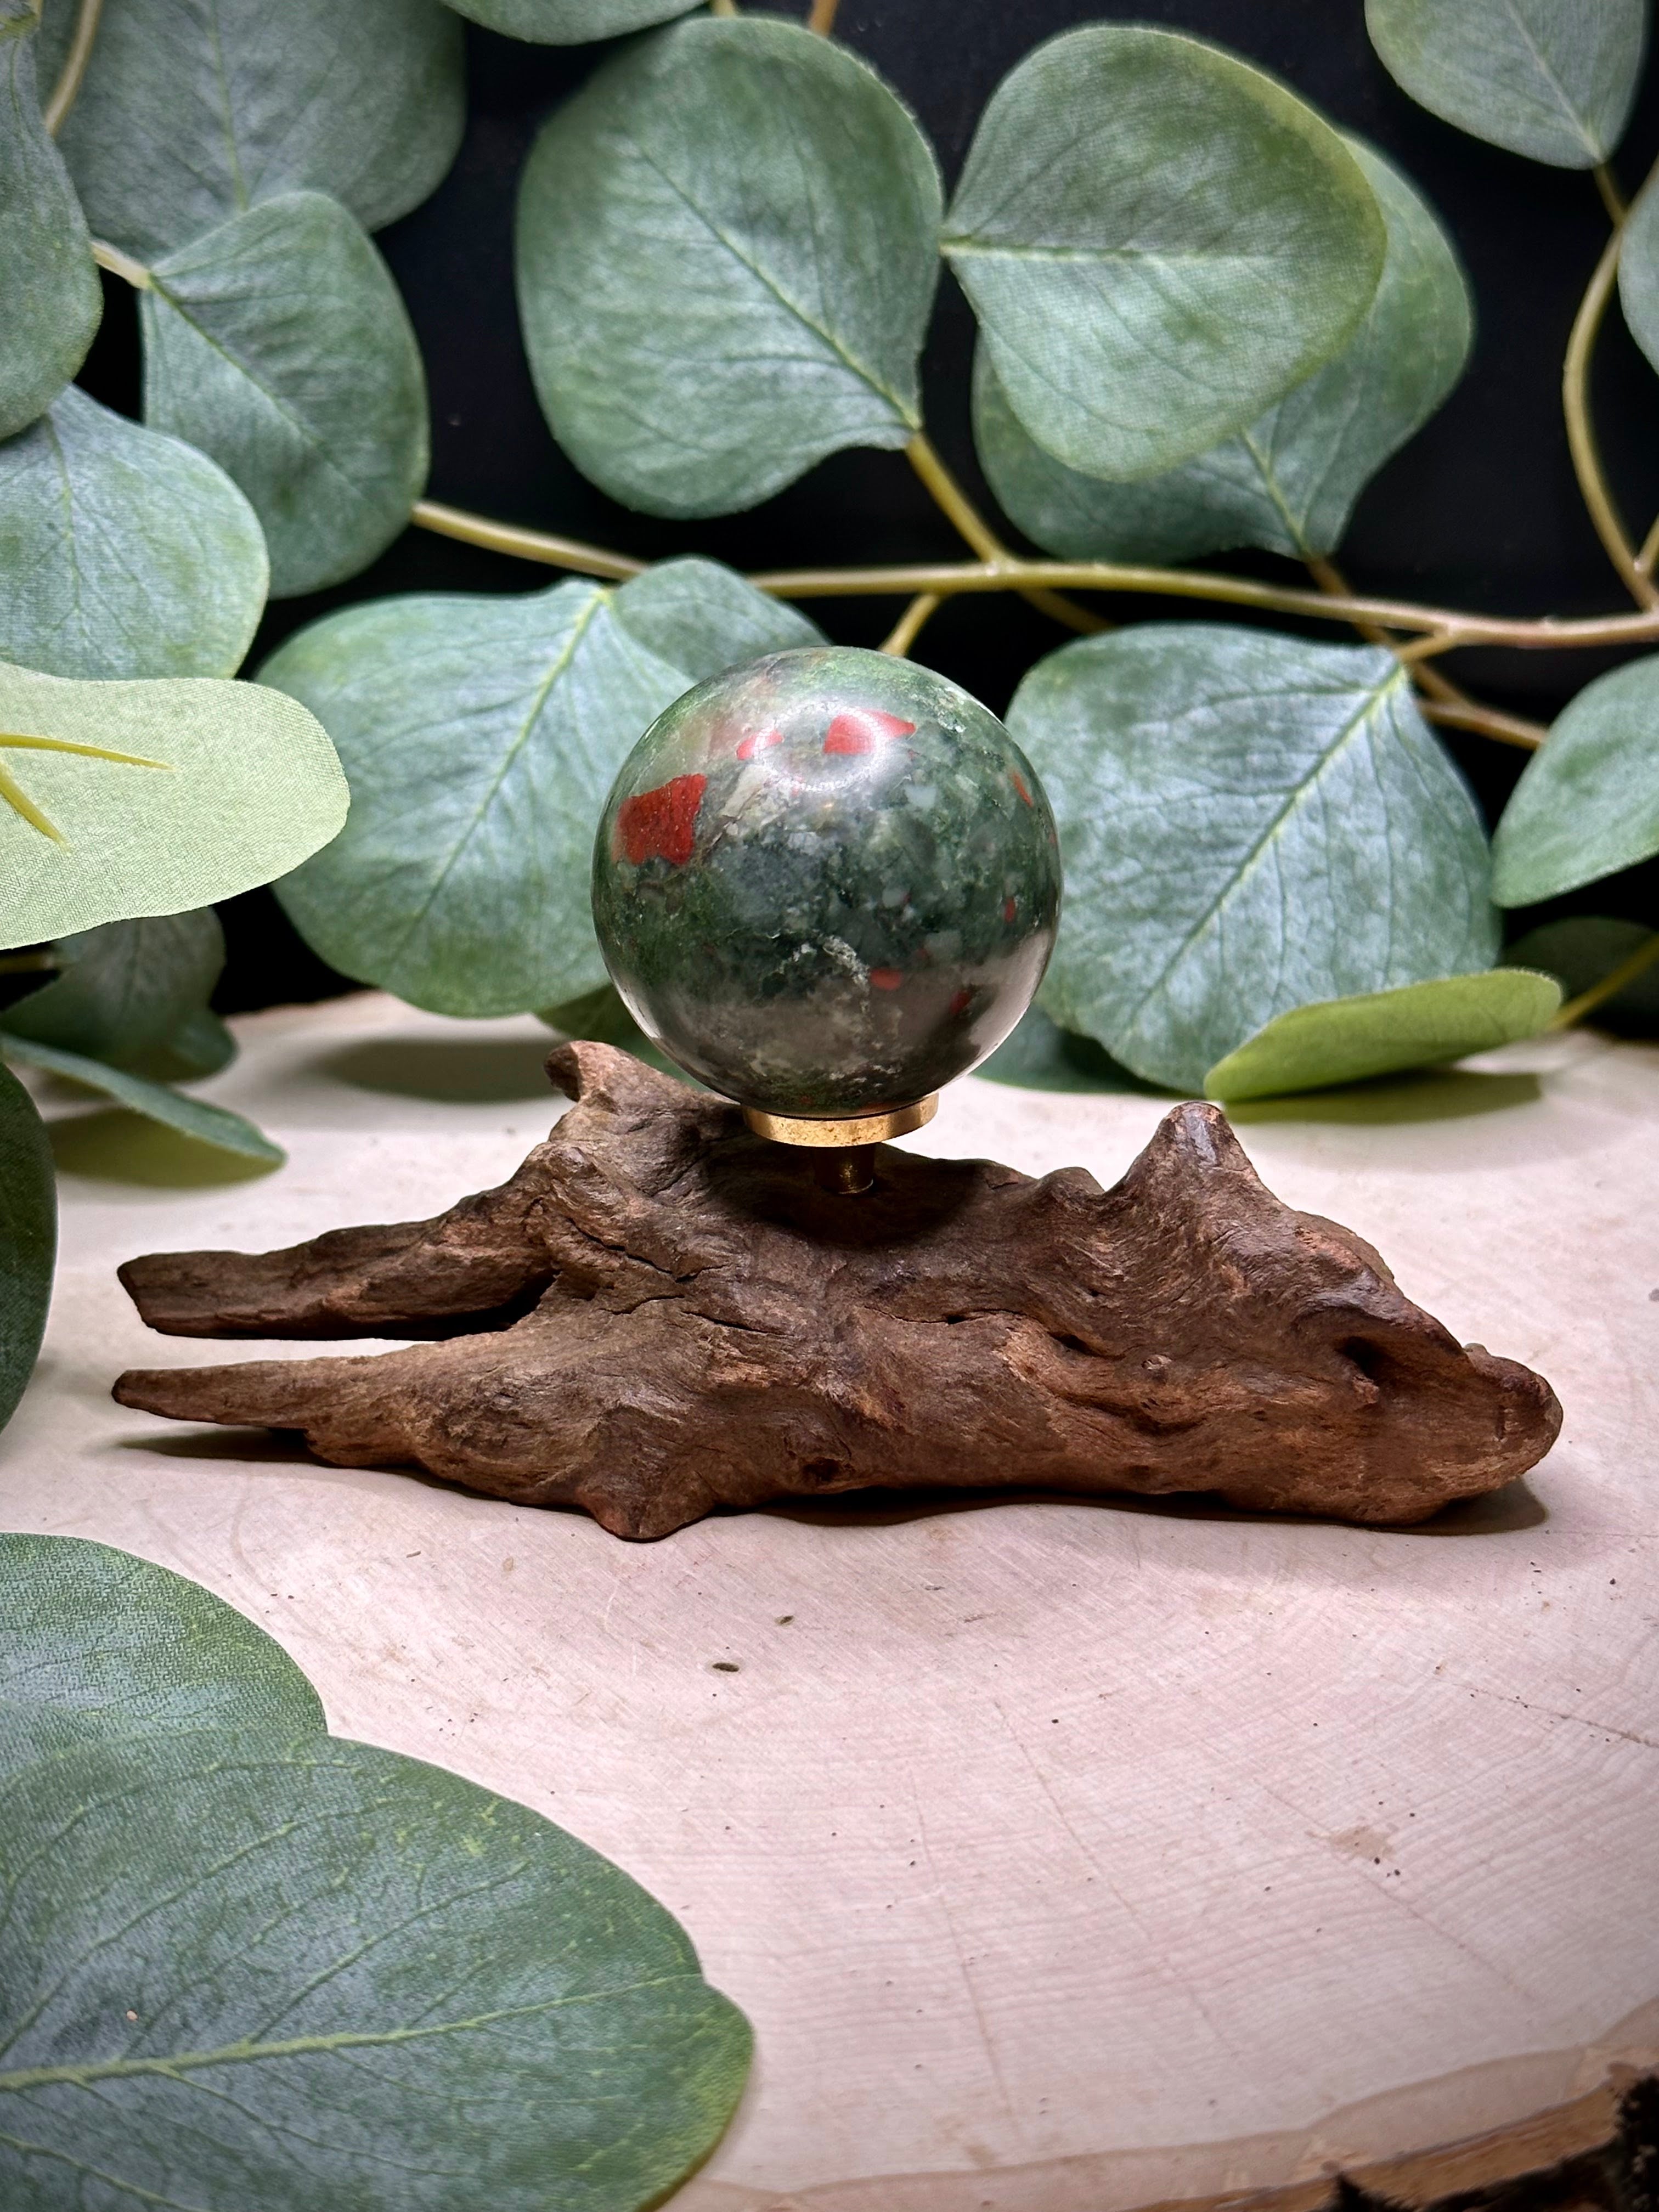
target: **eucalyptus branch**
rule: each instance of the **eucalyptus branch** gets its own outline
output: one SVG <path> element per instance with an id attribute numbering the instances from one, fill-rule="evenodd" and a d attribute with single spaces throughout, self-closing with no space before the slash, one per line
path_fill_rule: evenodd
<path id="1" fill-rule="evenodd" d="M 93 258 L 99 266 L 121 277 L 136 289 L 142 290 L 150 289 L 152 279 L 148 267 L 106 241 L 95 239 L 91 241 Z"/>
<path id="2" fill-rule="evenodd" d="M 622 580 L 641 574 L 649 564 L 631 557 L 552 534 L 500 522 L 424 498 L 416 503 L 410 518 L 414 524 L 440 535 L 503 554 L 567 568 L 580 574 Z"/>
<path id="3" fill-rule="evenodd" d="M 1609 165 L 1603 163 L 1596 166 L 1593 173 L 1594 179 L 1611 222 L 1616 226 L 1623 222 L 1629 210 Z"/>
<path id="4" fill-rule="evenodd" d="M 1469 646 L 1498 646 L 1528 651 L 1621 647 L 1659 641 L 1659 611 L 1567 619 L 1502 617 L 1363 595 L 1335 596 L 1208 571 L 1098 562 L 1029 560 L 1011 555 L 994 562 L 770 571 L 750 574 L 749 581 L 775 597 L 797 599 L 990 593 L 1048 587 L 1208 600 L 1347 624 L 1363 621 L 1422 635 L 1423 643 L 1439 652 Z M 639 574 L 650 564 L 552 534 L 500 522 L 423 500 L 410 516 L 415 524 L 482 547 L 580 573 L 621 579 Z"/>
<path id="5" fill-rule="evenodd" d="M 1659 933 L 1654 934 L 1599 981 L 1561 1006 L 1547 1025 L 1552 1031 L 1571 1028 L 1649 969 L 1659 958 Z"/>
<path id="6" fill-rule="evenodd" d="M 1433 637 L 1403 645 L 1381 625 L 1357 622 L 1356 631 L 1369 641 L 1389 647 L 1410 671 L 1425 716 L 1443 725 L 1472 730 L 1504 742 L 1535 750 L 1547 735 L 1547 727 L 1487 707 L 1419 659 L 1424 648 L 1438 645 Z M 1304 565 L 1328 596 L 1348 596 L 1351 589 L 1344 574 L 1328 557 L 1310 556 Z"/>
<path id="7" fill-rule="evenodd" d="M 811 30 L 826 37 L 832 34 L 840 0 L 813 0 L 805 26 Z"/>
<path id="8" fill-rule="evenodd" d="M 924 625 L 943 602 L 939 593 L 920 593 L 915 598 L 879 649 L 882 653 L 903 657 Z"/>
<path id="9" fill-rule="evenodd" d="M 1637 556 L 1637 567 L 1644 574 L 1651 575 L 1659 556 L 1659 517 L 1656 517 Z"/>
<path id="10" fill-rule="evenodd" d="M 1358 619 L 1426 635 L 1439 651 L 1482 644 L 1540 650 L 1629 646 L 1659 640 L 1659 611 L 1583 618 L 1514 619 L 1360 595 L 1341 598 L 1212 572 L 1100 562 L 1010 558 L 1000 562 L 770 571 L 750 576 L 758 588 L 784 598 L 1000 592 L 1036 586 L 1203 599 L 1349 624 Z"/>
<path id="11" fill-rule="evenodd" d="M 1014 556 L 989 526 L 924 434 L 918 431 L 905 449 L 907 458 L 939 507 L 970 548 L 987 562 L 1006 562 Z M 1080 634 L 1095 634 L 1109 626 L 1099 617 L 1054 592 L 1022 589 L 1021 595 L 1033 606 Z"/>
<path id="12" fill-rule="evenodd" d="M 1562 399 L 1570 449 L 1581 494 L 1591 520 L 1612 563 L 1638 605 L 1659 608 L 1659 589 L 1638 560 L 1607 484 L 1594 430 L 1589 397 L 1589 375 L 1595 343 L 1616 280 L 1624 224 L 1621 214 L 1595 269 L 1574 321 L 1563 366 Z"/>
<path id="13" fill-rule="evenodd" d="M 82 0 L 69 48 L 58 80 L 41 114 L 47 132 L 55 137 L 68 116 L 80 92 L 91 57 L 106 0 Z"/>

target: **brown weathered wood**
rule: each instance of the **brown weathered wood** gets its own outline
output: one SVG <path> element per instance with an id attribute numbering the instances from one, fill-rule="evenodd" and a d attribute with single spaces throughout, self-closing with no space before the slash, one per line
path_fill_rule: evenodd
<path id="1" fill-rule="evenodd" d="M 1113 1191 L 1074 1168 L 1035 1181 L 1003 1166 L 880 1151 L 874 1190 L 849 1199 L 818 1188 L 807 1156 L 750 1136 L 734 1107 L 676 1084 L 611 1047 L 584 1042 L 556 1049 L 549 1074 L 576 1103 L 509 1182 L 426 1223 L 338 1231 L 281 1253 L 150 1255 L 120 1271 L 146 1322 L 172 1334 L 297 1337 L 456 1334 L 380 1356 L 127 1372 L 115 1387 L 120 1402 L 177 1419 L 301 1429 L 318 1456 L 340 1465 L 406 1464 L 521 1504 L 576 1503 L 617 1535 L 662 1536 L 714 1508 L 880 1485 L 1215 1492 L 1231 1505 L 1402 1524 L 1510 1480 L 1541 1457 L 1559 1429 L 1560 1407 L 1541 1376 L 1455 1340 L 1400 1293 L 1380 1256 L 1349 1230 L 1285 1207 L 1262 1186 L 1218 1109 L 1179 1105 Z"/>

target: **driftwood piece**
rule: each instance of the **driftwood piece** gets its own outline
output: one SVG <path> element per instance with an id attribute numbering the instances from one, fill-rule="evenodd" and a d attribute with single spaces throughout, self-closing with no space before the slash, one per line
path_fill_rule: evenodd
<path id="1" fill-rule="evenodd" d="M 509 1182 L 428 1222 L 339 1231 L 276 1253 L 149 1255 L 119 1271 L 146 1322 L 170 1334 L 283 1337 L 437 1336 L 382 1355 L 127 1372 L 114 1389 L 120 1402 L 171 1418 L 301 1430 L 318 1456 L 340 1465 L 405 1464 L 520 1504 L 579 1504 L 619 1536 L 661 1537 L 714 1508 L 880 1485 L 1216 1493 L 1232 1505 L 1403 1524 L 1509 1481 L 1542 1457 L 1561 1423 L 1551 1387 L 1530 1370 L 1455 1340 L 1399 1291 L 1380 1256 L 1349 1230 L 1285 1206 L 1261 1185 L 1220 1111 L 1194 1102 L 1172 1109 L 1119 1185 L 1107 1193 L 1078 1168 L 1034 1180 L 1004 1166 L 880 1151 L 874 1190 L 853 1199 L 818 1189 L 807 1156 L 749 1134 L 734 1106 L 687 1089 L 611 1047 L 577 1042 L 550 1054 L 550 1079 L 577 1102 Z"/>

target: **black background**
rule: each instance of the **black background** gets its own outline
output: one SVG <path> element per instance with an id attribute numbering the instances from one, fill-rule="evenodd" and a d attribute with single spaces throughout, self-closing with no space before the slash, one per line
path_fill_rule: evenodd
<path id="1" fill-rule="evenodd" d="M 1516 616 L 1613 611 L 1628 605 L 1585 516 L 1569 461 L 1559 402 L 1560 363 L 1576 307 L 1607 237 L 1607 220 L 1590 175 L 1541 166 L 1471 139 L 1414 106 L 1389 80 L 1366 40 L 1360 0 L 842 0 L 836 33 L 893 83 L 919 116 L 952 184 L 982 106 L 1002 75 L 1042 39 L 1085 21 L 1151 21 L 1208 37 L 1255 60 L 1395 158 L 1436 204 L 1461 251 L 1478 303 L 1475 352 L 1455 394 L 1365 492 L 1339 559 L 1358 588 Z M 843 453 L 748 515 L 678 525 L 631 514 L 585 483 L 555 446 L 537 406 L 519 337 L 511 276 L 515 182 L 540 121 L 611 49 L 534 47 L 467 27 L 471 118 L 456 166 L 429 202 L 379 236 L 414 319 L 429 377 L 434 442 L 431 497 L 651 557 L 698 550 L 742 568 L 963 557 L 963 549 L 898 453 Z M 1659 385 L 1613 310 L 1603 328 L 1594 400 L 1607 475 L 1636 541 L 1659 507 Z M 373 568 L 343 587 L 270 608 L 249 668 L 292 629 L 337 604 L 407 590 L 525 591 L 554 580 L 550 572 L 409 530 Z M 1027 666 L 1066 635 L 1012 596 L 957 599 L 931 621 L 915 652 L 1000 711 Z M 223 907 L 231 957 L 216 1003 L 227 1012 L 348 988 L 297 939 L 268 891 Z M 972 319 L 946 271 L 926 362 L 928 431 L 945 457 L 997 519 L 975 464 L 967 411 Z M 1481 651 L 1452 655 L 1442 665 L 1480 696 L 1545 720 L 1613 656 Z M 107 404 L 137 412 L 137 321 L 126 288 L 109 278 L 106 320 L 82 381 Z M 1512 934 L 1557 911 L 1607 912 L 1659 921 L 1659 863 L 1512 921 Z M 1493 819 L 1526 757 L 1489 740 L 1443 732 Z M 1650 71 L 1614 167 L 1629 194 L 1659 149 L 1659 71 Z M 836 639 L 878 643 L 903 602 L 823 599 L 807 610 Z M 1101 605 L 1118 620 L 1200 617 L 1200 606 L 1121 599 Z M 1300 571 L 1267 555 L 1233 554 L 1213 565 L 1300 581 Z"/>

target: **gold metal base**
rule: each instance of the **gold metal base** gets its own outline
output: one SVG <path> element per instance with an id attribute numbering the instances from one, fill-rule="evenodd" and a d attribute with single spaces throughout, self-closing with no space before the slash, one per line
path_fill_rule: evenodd
<path id="1" fill-rule="evenodd" d="M 936 1093 L 910 1105 L 878 1115 L 830 1119 L 776 1115 L 747 1105 L 743 1108 L 744 1120 L 753 1133 L 782 1144 L 815 1148 L 848 1148 L 872 1146 L 917 1130 L 932 1121 L 939 1109 Z"/>

